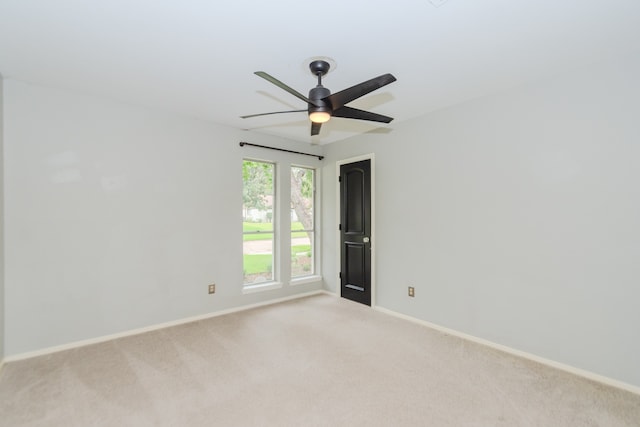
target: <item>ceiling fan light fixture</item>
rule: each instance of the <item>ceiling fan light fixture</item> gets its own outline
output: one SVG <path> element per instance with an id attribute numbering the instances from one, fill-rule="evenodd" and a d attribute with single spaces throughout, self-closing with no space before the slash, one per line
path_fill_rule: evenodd
<path id="1" fill-rule="evenodd" d="M 317 123 L 323 123 L 328 122 L 331 117 L 330 113 L 325 111 L 317 111 L 309 113 L 309 117 L 312 122 Z"/>

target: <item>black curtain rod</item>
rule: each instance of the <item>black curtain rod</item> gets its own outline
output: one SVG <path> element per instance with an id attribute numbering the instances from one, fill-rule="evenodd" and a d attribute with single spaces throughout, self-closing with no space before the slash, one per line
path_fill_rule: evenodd
<path id="1" fill-rule="evenodd" d="M 324 160 L 324 156 L 320 155 L 306 153 L 295 151 L 280 148 L 272 147 L 244 142 L 240 142 L 239 144 L 241 148 L 242 147 L 246 145 L 256 147 L 274 150 L 303 155 L 309 156 L 316 157 L 320 160 Z"/>

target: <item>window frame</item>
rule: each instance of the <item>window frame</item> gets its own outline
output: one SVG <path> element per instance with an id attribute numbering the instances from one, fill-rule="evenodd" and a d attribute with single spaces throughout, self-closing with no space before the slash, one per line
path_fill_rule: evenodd
<path id="1" fill-rule="evenodd" d="M 279 211 L 278 206 L 279 202 L 278 179 L 278 173 L 279 167 L 276 161 L 251 158 L 242 158 L 243 166 L 245 162 L 264 163 L 272 166 L 272 196 L 271 211 L 272 215 L 271 220 L 271 229 L 268 233 L 272 235 L 271 254 L 271 276 L 270 280 L 252 283 L 244 282 L 244 273 L 243 274 L 242 286 L 245 291 L 271 289 L 275 287 L 282 287 L 278 280 L 278 275 L 279 253 L 277 252 L 278 244 L 278 234 L 279 226 L 278 215 Z M 243 226 L 242 232 L 243 242 L 243 249 L 242 254 L 243 256 L 242 267 L 244 271 L 244 236 L 249 235 L 258 235 L 266 232 L 258 231 L 245 231 Z M 244 193 L 244 178 L 242 184 L 242 190 Z"/>
<path id="2" fill-rule="evenodd" d="M 322 282 L 321 267 L 321 231 L 320 227 L 322 210 L 320 194 L 321 178 L 321 164 L 310 164 L 288 156 L 280 159 L 280 156 L 268 157 L 247 155 L 242 157 L 242 162 L 248 161 L 274 164 L 273 237 L 273 259 L 272 280 L 268 281 L 252 283 L 244 283 L 244 246 L 242 253 L 242 294 L 248 294 L 307 284 Z M 313 274 L 291 277 L 291 238 L 292 234 L 291 217 L 291 178 L 292 168 L 303 168 L 312 170 L 314 179 L 313 192 Z M 241 180 L 242 190 L 244 192 L 244 180 Z M 244 226 L 242 232 L 244 243 Z M 241 221 L 245 218 L 243 213 Z"/>
<path id="3" fill-rule="evenodd" d="M 303 228 L 303 229 L 294 230 L 292 224 L 290 224 L 290 242 L 289 253 L 291 253 L 292 243 L 294 233 L 303 231 L 308 233 L 311 232 L 310 244 L 311 246 L 311 273 L 294 276 L 293 273 L 293 263 L 289 261 L 289 273 L 290 283 L 295 283 L 302 282 L 307 278 L 312 277 L 317 278 L 317 270 L 318 266 L 316 262 L 317 254 L 317 215 L 317 195 L 316 186 L 318 169 L 310 166 L 295 164 L 291 164 L 289 168 L 289 176 L 293 173 L 294 168 L 301 169 L 305 169 L 311 171 L 312 175 L 312 185 L 311 196 L 312 210 L 312 228 L 310 229 Z M 290 198 L 290 203 L 292 206 L 291 199 L 292 187 L 289 192 Z"/>

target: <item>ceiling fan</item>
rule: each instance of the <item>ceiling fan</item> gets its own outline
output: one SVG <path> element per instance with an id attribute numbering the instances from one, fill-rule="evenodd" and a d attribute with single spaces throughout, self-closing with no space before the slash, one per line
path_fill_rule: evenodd
<path id="1" fill-rule="evenodd" d="M 326 88 L 322 86 L 322 77 L 330 70 L 330 64 L 323 60 L 313 60 L 309 66 L 312 74 L 317 75 L 318 82 L 317 86 L 311 89 L 307 97 L 265 72 L 259 71 L 254 73 L 307 103 L 307 109 L 274 112 L 240 116 L 244 119 L 252 117 L 275 114 L 298 112 L 307 112 L 312 123 L 311 128 L 311 135 L 318 135 L 322 125 L 332 117 L 338 117 L 387 123 L 391 122 L 393 118 L 375 113 L 346 106 L 346 104 L 396 80 L 392 74 L 385 74 L 374 78 L 333 94 Z"/>

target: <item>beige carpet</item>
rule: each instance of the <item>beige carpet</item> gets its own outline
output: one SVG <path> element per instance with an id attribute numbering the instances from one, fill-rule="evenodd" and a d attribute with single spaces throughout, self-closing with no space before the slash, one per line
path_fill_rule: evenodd
<path id="1" fill-rule="evenodd" d="M 7 364 L 0 375 L 0 426 L 545 426 L 640 426 L 640 396 L 605 386 L 443 334 L 328 295 L 320 295 L 22 361 Z"/>

